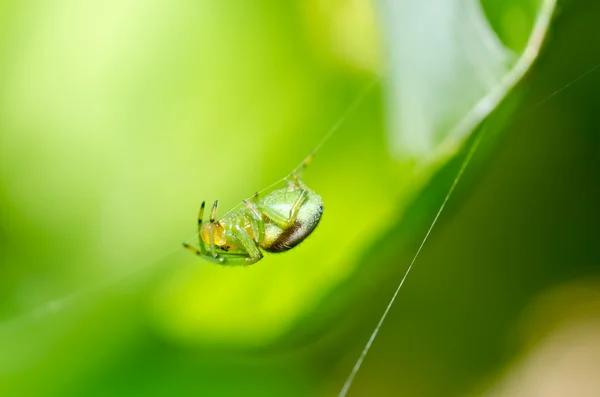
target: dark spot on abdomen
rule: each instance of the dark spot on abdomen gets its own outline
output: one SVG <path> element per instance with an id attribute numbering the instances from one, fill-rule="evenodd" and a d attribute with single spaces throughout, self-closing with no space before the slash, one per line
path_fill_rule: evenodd
<path id="1" fill-rule="evenodd" d="M 292 248 L 302 241 L 305 236 L 301 238 L 293 238 L 295 233 L 300 229 L 302 225 L 296 221 L 293 225 L 286 229 L 282 231 L 278 238 L 269 246 L 264 248 L 266 251 L 274 253 L 281 252 L 288 250 Z"/>
<path id="2" fill-rule="evenodd" d="M 318 215 L 311 220 L 313 221 L 304 224 L 297 221 L 291 226 L 283 231 L 279 236 L 270 246 L 264 247 L 265 251 L 276 253 L 286 251 L 294 247 L 303 241 L 307 236 L 311 234 L 318 224 L 320 220 L 322 212 L 322 206 L 320 206 Z"/>

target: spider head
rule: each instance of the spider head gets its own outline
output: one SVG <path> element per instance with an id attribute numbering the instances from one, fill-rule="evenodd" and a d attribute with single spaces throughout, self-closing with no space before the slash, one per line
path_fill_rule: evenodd
<path id="1" fill-rule="evenodd" d="M 211 243 L 211 234 L 212 236 L 212 242 L 215 246 L 220 247 L 227 246 L 227 240 L 225 234 L 225 229 L 220 222 L 212 222 L 210 223 L 206 223 L 201 226 L 200 236 L 203 241 L 207 245 Z"/>

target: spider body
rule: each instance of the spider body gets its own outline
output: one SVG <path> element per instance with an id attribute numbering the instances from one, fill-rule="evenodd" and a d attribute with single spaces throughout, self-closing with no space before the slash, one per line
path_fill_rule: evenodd
<path id="1" fill-rule="evenodd" d="M 203 222 L 204 201 L 201 206 L 198 217 L 198 249 L 184 242 L 184 247 L 192 251 L 199 256 L 222 265 L 237 264 L 252 264 L 263 258 L 262 250 L 275 253 L 289 250 L 304 240 L 315 228 L 319 222 L 323 211 L 323 205 L 320 196 L 295 179 L 285 188 L 275 190 L 263 196 L 255 195 L 252 199 L 243 201 L 243 205 L 230 211 L 220 219 L 216 219 L 217 201 L 213 204 L 209 222 Z"/>

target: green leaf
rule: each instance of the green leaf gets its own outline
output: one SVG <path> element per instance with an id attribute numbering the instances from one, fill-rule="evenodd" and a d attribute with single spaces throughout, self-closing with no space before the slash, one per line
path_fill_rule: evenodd
<path id="1" fill-rule="evenodd" d="M 475 0 L 391 1 L 381 1 L 390 78 L 387 107 L 389 123 L 388 133 L 392 152 L 399 158 L 426 161 L 454 153 L 467 136 L 487 117 L 528 70 L 538 53 L 555 5 L 555 0 L 545 0 L 540 4 L 536 14 L 531 14 L 527 22 L 534 27 L 526 33 L 526 46 L 519 54 L 508 48 L 493 28 L 480 2 Z M 493 19 L 505 21 L 507 17 L 527 17 L 529 2 L 516 2 L 512 1 L 494 9 Z M 518 37 L 511 40 L 519 42 Z"/>
<path id="2" fill-rule="evenodd" d="M 415 226 L 390 244 L 406 244 L 422 236 L 417 229 L 430 215 L 409 203 L 423 192 L 424 182 L 432 180 L 438 200 L 451 176 L 434 172 L 455 160 L 461 144 L 517 83 L 538 54 L 555 2 L 546 0 L 528 13 L 515 1 L 482 10 L 474 0 L 463 5 L 457 0 L 382 2 L 380 9 L 389 56 L 386 111 L 391 122 L 387 141 L 378 91 L 357 108 L 322 150 L 306 173 L 306 183 L 325 198 L 325 214 L 315 233 L 291 252 L 270 256 L 248 268 L 224 268 L 203 262 L 180 248 L 180 241 L 194 233 L 196 207 L 200 201 L 219 198 L 226 208 L 285 174 L 309 152 L 374 76 L 314 52 L 296 7 L 285 2 L 258 2 L 245 9 L 226 2 L 132 2 L 124 6 L 116 0 L 75 7 L 67 3 L 46 9 L 14 3 L 19 27 L 5 36 L 0 68 L 2 126 L 0 204 L 5 209 L 9 249 L 3 252 L 11 270 L 2 276 L 3 313 L 18 312 L 71 290 L 83 290 L 99 280 L 119 279 L 137 269 L 135 283 L 122 283 L 87 298 L 93 302 L 65 315 L 70 306 L 42 306 L 42 315 L 2 327 L 0 377 L 6 396 L 31 387 L 31 395 L 44 395 L 45 390 L 87 390 L 86 373 L 123 369 L 126 390 L 129 372 L 114 363 L 137 348 L 133 342 L 138 336 L 161 352 L 164 346 L 156 341 L 203 346 L 253 347 L 269 345 L 283 337 L 312 330 L 320 322 L 312 316 L 348 281 L 360 292 L 363 285 L 355 279 L 359 265 L 364 282 L 377 282 L 377 243 L 389 228 L 401 222 Z M 322 38 L 324 51 L 345 45 L 335 54 L 374 68 L 367 46 L 349 46 L 354 19 L 371 14 L 338 11 L 336 35 Z M 525 16 L 524 37 L 507 33 L 506 23 L 513 15 Z M 398 174 L 399 163 L 406 172 L 414 161 L 437 165 L 422 172 Z M 12 345 L 16 335 L 28 349 L 24 353 Z M 226 361 L 219 363 L 228 377 L 235 375 Z M 101 391 L 112 386 L 98 380 L 99 395 L 112 395 Z M 26 382 L 44 376 L 40 385 Z M 96 352 L 83 361 L 81 352 Z M 75 386 L 60 383 L 73 377 Z M 361 22 L 365 29 L 378 24 Z"/>

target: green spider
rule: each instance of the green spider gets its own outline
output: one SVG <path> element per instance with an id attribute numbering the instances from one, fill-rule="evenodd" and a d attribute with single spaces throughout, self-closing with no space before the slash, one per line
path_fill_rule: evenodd
<path id="1" fill-rule="evenodd" d="M 321 197 L 307 187 L 294 176 L 288 182 L 288 187 L 275 190 L 262 196 L 257 193 L 251 199 L 243 201 L 243 205 L 228 212 L 220 219 L 216 219 L 218 201 L 214 202 L 208 223 L 203 223 L 203 217 L 205 202 L 201 204 L 198 216 L 198 236 L 199 248 L 183 242 L 183 246 L 202 258 L 222 265 L 241 264 L 251 265 L 263 258 L 262 250 L 273 253 L 287 251 L 303 241 L 317 226 L 322 216 L 323 206 Z"/>

